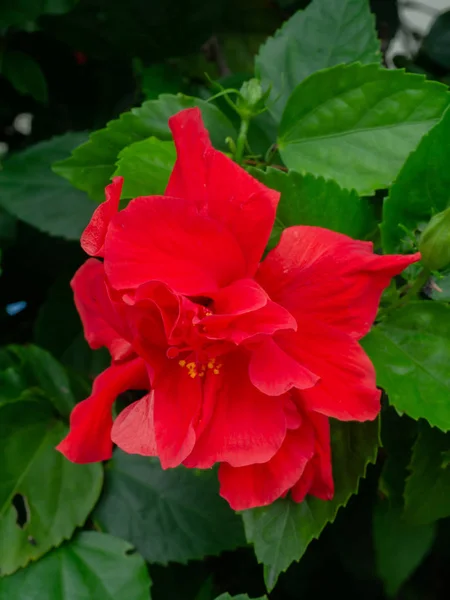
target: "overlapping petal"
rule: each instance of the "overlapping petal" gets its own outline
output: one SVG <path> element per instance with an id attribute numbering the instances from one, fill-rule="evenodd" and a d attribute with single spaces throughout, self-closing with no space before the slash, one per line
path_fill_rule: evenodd
<path id="1" fill-rule="evenodd" d="M 351 420 L 362 421 L 375 419 L 380 409 L 380 392 L 376 387 L 375 369 L 368 357 L 355 339 L 336 328 L 320 322 L 310 322 L 309 324 L 303 323 L 301 331 L 294 333 L 286 333 L 278 337 L 278 342 L 286 353 L 320 378 L 314 387 L 299 391 L 303 405 L 309 410 L 318 412 L 324 415 L 345 421 Z"/>
<path id="2" fill-rule="evenodd" d="M 208 375 L 204 385 L 203 411 L 200 417 L 203 424 L 198 430 L 196 443 L 191 455 L 183 462 L 188 467 L 208 468 L 217 462 L 227 462 L 233 466 L 245 466 L 251 464 L 267 462 L 278 451 L 286 435 L 287 425 L 281 399 L 265 395 L 252 385 L 248 376 L 248 356 L 243 352 L 235 352 L 225 357 L 219 375 Z"/>
<path id="3" fill-rule="evenodd" d="M 257 280 L 275 302 L 279 303 L 291 312 L 299 322 L 315 320 L 332 325 L 358 339 L 367 334 L 375 318 L 382 291 L 388 286 L 393 276 L 402 272 L 407 266 L 420 259 L 420 254 L 379 256 L 373 253 L 372 243 L 354 240 L 342 234 L 318 227 L 298 226 L 288 228 L 283 232 L 278 246 L 269 253 L 257 272 Z"/>
<path id="4" fill-rule="evenodd" d="M 234 510 L 242 510 L 267 505 L 279 498 L 300 480 L 306 467 L 313 456 L 315 444 L 315 433 L 311 424 L 306 418 L 298 429 L 289 431 L 281 447 L 270 460 L 262 464 L 254 464 L 237 468 L 225 463 L 220 466 L 219 470 L 220 492 Z"/>
<path id="5" fill-rule="evenodd" d="M 177 151 L 177 159 L 165 195 L 185 198 L 198 207 L 199 211 L 222 223 L 234 235 L 242 250 L 247 264 L 246 275 L 253 275 L 268 241 L 273 225 L 280 194 L 268 188 L 259 182 L 226 156 L 212 147 L 198 107 L 180 112 L 169 119 L 169 124 L 172 131 Z"/>
<path id="6" fill-rule="evenodd" d="M 88 255 L 102 257 L 104 254 L 104 244 L 107 231 L 111 220 L 118 210 L 123 183 L 123 177 L 115 177 L 112 183 L 105 188 L 106 199 L 94 212 L 89 224 L 84 231 L 81 237 L 81 246 Z"/>
<path id="7" fill-rule="evenodd" d="M 199 295 L 214 291 L 245 275 L 245 261 L 240 247 L 230 231 L 223 225 L 209 216 L 200 213 L 196 206 L 184 199 L 160 196 L 135 198 L 111 220 L 105 243 L 105 271 L 113 288 L 124 290 L 133 289 L 151 280 L 163 282 L 176 292 L 188 295 Z"/>
<path id="8" fill-rule="evenodd" d="M 138 454 L 146 456 L 157 456 L 158 452 L 156 444 L 154 425 L 154 394 L 150 393 L 127 407 L 122 411 L 114 421 L 111 433 L 111 439 L 115 443 L 124 451 L 131 454 Z"/>
<path id="9" fill-rule="evenodd" d="M 70 421 L 70 432 L 56 448 L 71 461 L 79 463 L 86 463 L 100 461 L 109 459 L 112 454 L 111 430 L 113 422 L 111 413 L 112 405 L 119 394 L 129 389 L 143 389 L 148 388 L 148 378 L 145 363 L 141 358 L 136 358 L 121 364 L 113 364 L 95 379 L 91 396 L 76 405 L 71 414 Z"/>
<path id="10" fill-rule="evenodd" d="M 132 355 L 132 349 L 128 340 L 129 334 L 124 313 L 125 307 L 118 302 L 113 302 L 111 298 L 106 284 L 103 264 L 95 259 L 89 259 L 78 269 L 71 282 L 71 286 L 74 292 L 74 300 L 83 324 L 84 335 L 91 348 L 96 349 L 104 346 L 108 348 L 113 360 L 122 360 Z"/>

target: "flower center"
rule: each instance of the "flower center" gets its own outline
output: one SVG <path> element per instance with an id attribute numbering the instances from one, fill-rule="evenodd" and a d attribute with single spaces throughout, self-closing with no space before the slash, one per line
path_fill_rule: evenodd
<path id="1" fill-rule="evenodd" d="M 192 361 L 188 362 L 185 359 L 179 360 L 178 364 L 183 368 L 186 368 L 190 377 L 194 378 L 198 376 L 200 377 L 204 377 L 206 372 L 210 371 L 212 374 L 217 375 L 220 373 L 220 369 L 223 365 L 217 362 L 215 358 L 209 358 L 207 362 Z"/>
<path id="2" fill-rule="evenodd" d="M 227 352 L 226 343 L 220 340 L 211 339 L 207 337 L 203 319 L 213 314 L 209 307 L 205 307 L 204 304 L 198 304 L 189 300 L 172 331 L 169 341 L 170 345 L 167 351 L 168 358 L 177 358 L 179 366 L 187 369 L 188 375 L 193 379 L 197 377 L 203 378 L 208 373 L 219 375 L 222 364 L 218 356 Z"/>

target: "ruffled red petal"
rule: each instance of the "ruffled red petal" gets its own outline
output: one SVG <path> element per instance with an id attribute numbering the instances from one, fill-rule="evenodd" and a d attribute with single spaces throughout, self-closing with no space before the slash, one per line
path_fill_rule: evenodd
<path id="1" fill-rule="evenodd" d="M 257 267 L 268 241 L 273 225 L 280 194 L 260 183 L 230 159 L 212 147 L 198 108 L 192 108 L 180 112 L 169 119 L 169 124 L 172 131 L 177 151 L 177 159 L 165 195 L 185 198 L 198 207 L 199 211 L 222 223 L 232 233 L 239 244 L 245 257 L 247 265 L 246 275 L 253 275 Z"/>
<path id="2" fill-rule="evenodd" d="M 234 466 L 239 466 L 267 462 L 279 449 L 285 437 L 287 428 L 283 397 L 271 397 L 262 393 L 251 384 L 248 375 L 248 358 L 244 352 L 235 352 L 225 357 L 219 375 L 208 374 L 204 386 L 204 400 L 200 426 L 197 432 L 197 441 L 192 453 L 183 463 L 189 467 L 208 468 L 217 462 L 227 462 Z"/>
<path id="3" fill-rule="evenodd" d="M 193 296 L 205 294 L 227 285 L 245 274 L 245 262 L 240 248 L 233 236 L 222 224 L 199 212 L 193 204 L 183 199 L 160 196 L 138 198 L 132 201 L 112 219 L 105 242 L 105 270 L 112 287 L 118 289 L 133 289 L 149 281 L 155 280 L 165 283 L 175 292 Z"/>
<path id="4" fill-rule="evenodd" d="M 154 403 L 153 393 L 150 393 L 127 407 L 121 412 L 115 420 L 112 428 L 111 435 L 112 441 L 124 451 L 131 454 L 137 454 L 147 456 L 157 456 L 157 451 L 153 417 Z"/>
<path id="5" fill-rule="evenodd" d="M 78 269 L 71 282 L 71 286 L 74 292 L 74 300 L 83 324 L 85 338 L 92 349 L 97 349 L 104 346 L 108 348 L 113 360 L 123 360 L 132 354 L 131 344 L 125 339 L 129 334 L 123 306 L 117 302 L 112 301 L 106 285 L 103 264 L 98 260 L 90 258 Z"/>
<path id="6" fill-rule="evenodd" d="M 358 339 L 367 334 L 375 318 L 382 291 L 389 285 L 392 277 L 400 273 L 409 265 L 420 259 L 420 254 L 380 256 L 373 254 L 372 243 L 354 240 L 342 234 L 317 227 L 298 226 L 285 229 L 277 247 L 268 254 L 257 274 L 257 280 L 269 294 L 272 300 L 279 303 L 292 313 L 297 320 L 320 321 L 334 326 Z"/>
<path id="7" fill-rule="evenodd" d="M 305 389 L 313 387 L 320 378 L 283 351 L 277 343 L 272 338 L 268 338 L 256 344 L 252 349 L 249 367 L 249 374 L 252 384 L 265 394 L 272 396 L 277 396 L 285 393 L 294 387 L 300 389 Z"/>
<path id="8" fill-rule="evenodd" d="M 98 256 L 102 257 L 104 252 L 104 244 L 107 231 L 111 220 L 118 210 L 123 183 L 123 177 L 115 177 L 112 183 L 105 188 L 106 199 L 94 212 L 89 224 L 84 231 L 81 237 L 81 245 L 85 252 L 92 256 Z"/>
<path id="9" fill-rule="evenodd" d="M 282 445 L 275 455 L 268 461 L 262 464 L 251 465 L 237 468 L 225 463 L 219 467 L 220 495 L 225 498 L 234 510 L 243 510 L 267 505 L 279 498 L 293 486 L 301 477 L 307 465 L 314 453 L 314 430 L 308 421 L 304 420 L 300 428 L 288 431 Z"/>
<path id="10" fill-rule="evenodd" d="M 111 429 L 113 423 L 111 413 L 112 405 L 119 394 L 129 389 L 143 389 L 148 388 L 148 378 L 145 364 L 140 357 L 120 364 L 113 364 L 95 379 L 91 396 L 75 406 L 70 417 L 70 432 L 60 443 L 57 448 L 64 456 L 73 462 L 80 463 L 89 463 L 110 459 L 112 452 Z"/>
<path id="11" fill-rule="evenodd" d="M 302 322 L 297 333 L 287 332 L 279 335 L 277 340 L 285 352 L 320 378 L 315 386 L 298 392 L 306 408 L 343 421 L 351 420 L 362 421 L 375 419 L 380 410 L 380 392 L 376 387 L 375 371 L 371 362 L 356 340 L 338 329 L 319 322 Z"/>

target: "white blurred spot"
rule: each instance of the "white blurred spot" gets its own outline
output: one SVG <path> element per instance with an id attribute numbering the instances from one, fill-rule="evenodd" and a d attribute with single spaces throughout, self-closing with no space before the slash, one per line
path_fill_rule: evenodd
<path id="1" fill-rule="evenodd" d="M 29 113 L 19 113 L 15 118 L 13 124 L 14 129 L 20 133 L 24 135 L 30 135 L 32 129 L 32 125 L 33 115 Z"/>

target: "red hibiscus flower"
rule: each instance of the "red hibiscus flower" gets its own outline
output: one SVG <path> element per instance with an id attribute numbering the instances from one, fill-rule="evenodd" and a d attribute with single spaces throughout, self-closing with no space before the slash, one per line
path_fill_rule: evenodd
<path id="1" fill-rule="evenodd" d="M 198 109 L 188 109 L 169 119 L 177 150 L 177 160 L 164 196 L 139 197 L 118 213 L 122 179 L 117 177 L 106 191 L 106 202 L 98 207 L 81 240 L 87 254 L 103 258 L 103 263 L 91 257 L 74 277 L 72 284 L 88 342 L 94 348 L 105 345 L 111 353 L 112 365 L 95 380 L 92 395 L 72 412 L 70 433 L 57 448 L 76 463 L 109 459 L 113 441 L 126 452 L 159 457 L 163 469 L 178 465 L 207 469 L 218 462 L 221 493 L 235 510 L 268 504 L 290 491 L 294 501 L 301 501 L 308 493 L 327 500 L 333 493 L 328 417 L 361 421 L 376 418 L 380 408 L 380 392 L 376 389 L 374 368 L 358 343 L 374 321 L 381 294 L 392 278 L 420 256 L 377 256 L 370 245 L 318 227 L 290 227 L 283 232 L 279 245 L 260 262 L 273 226 L 279 196 L 211 146 Z M 113 425 L 110 410 L 117 395 L 129 388 L 151 391 L 120 413 Z"/>

